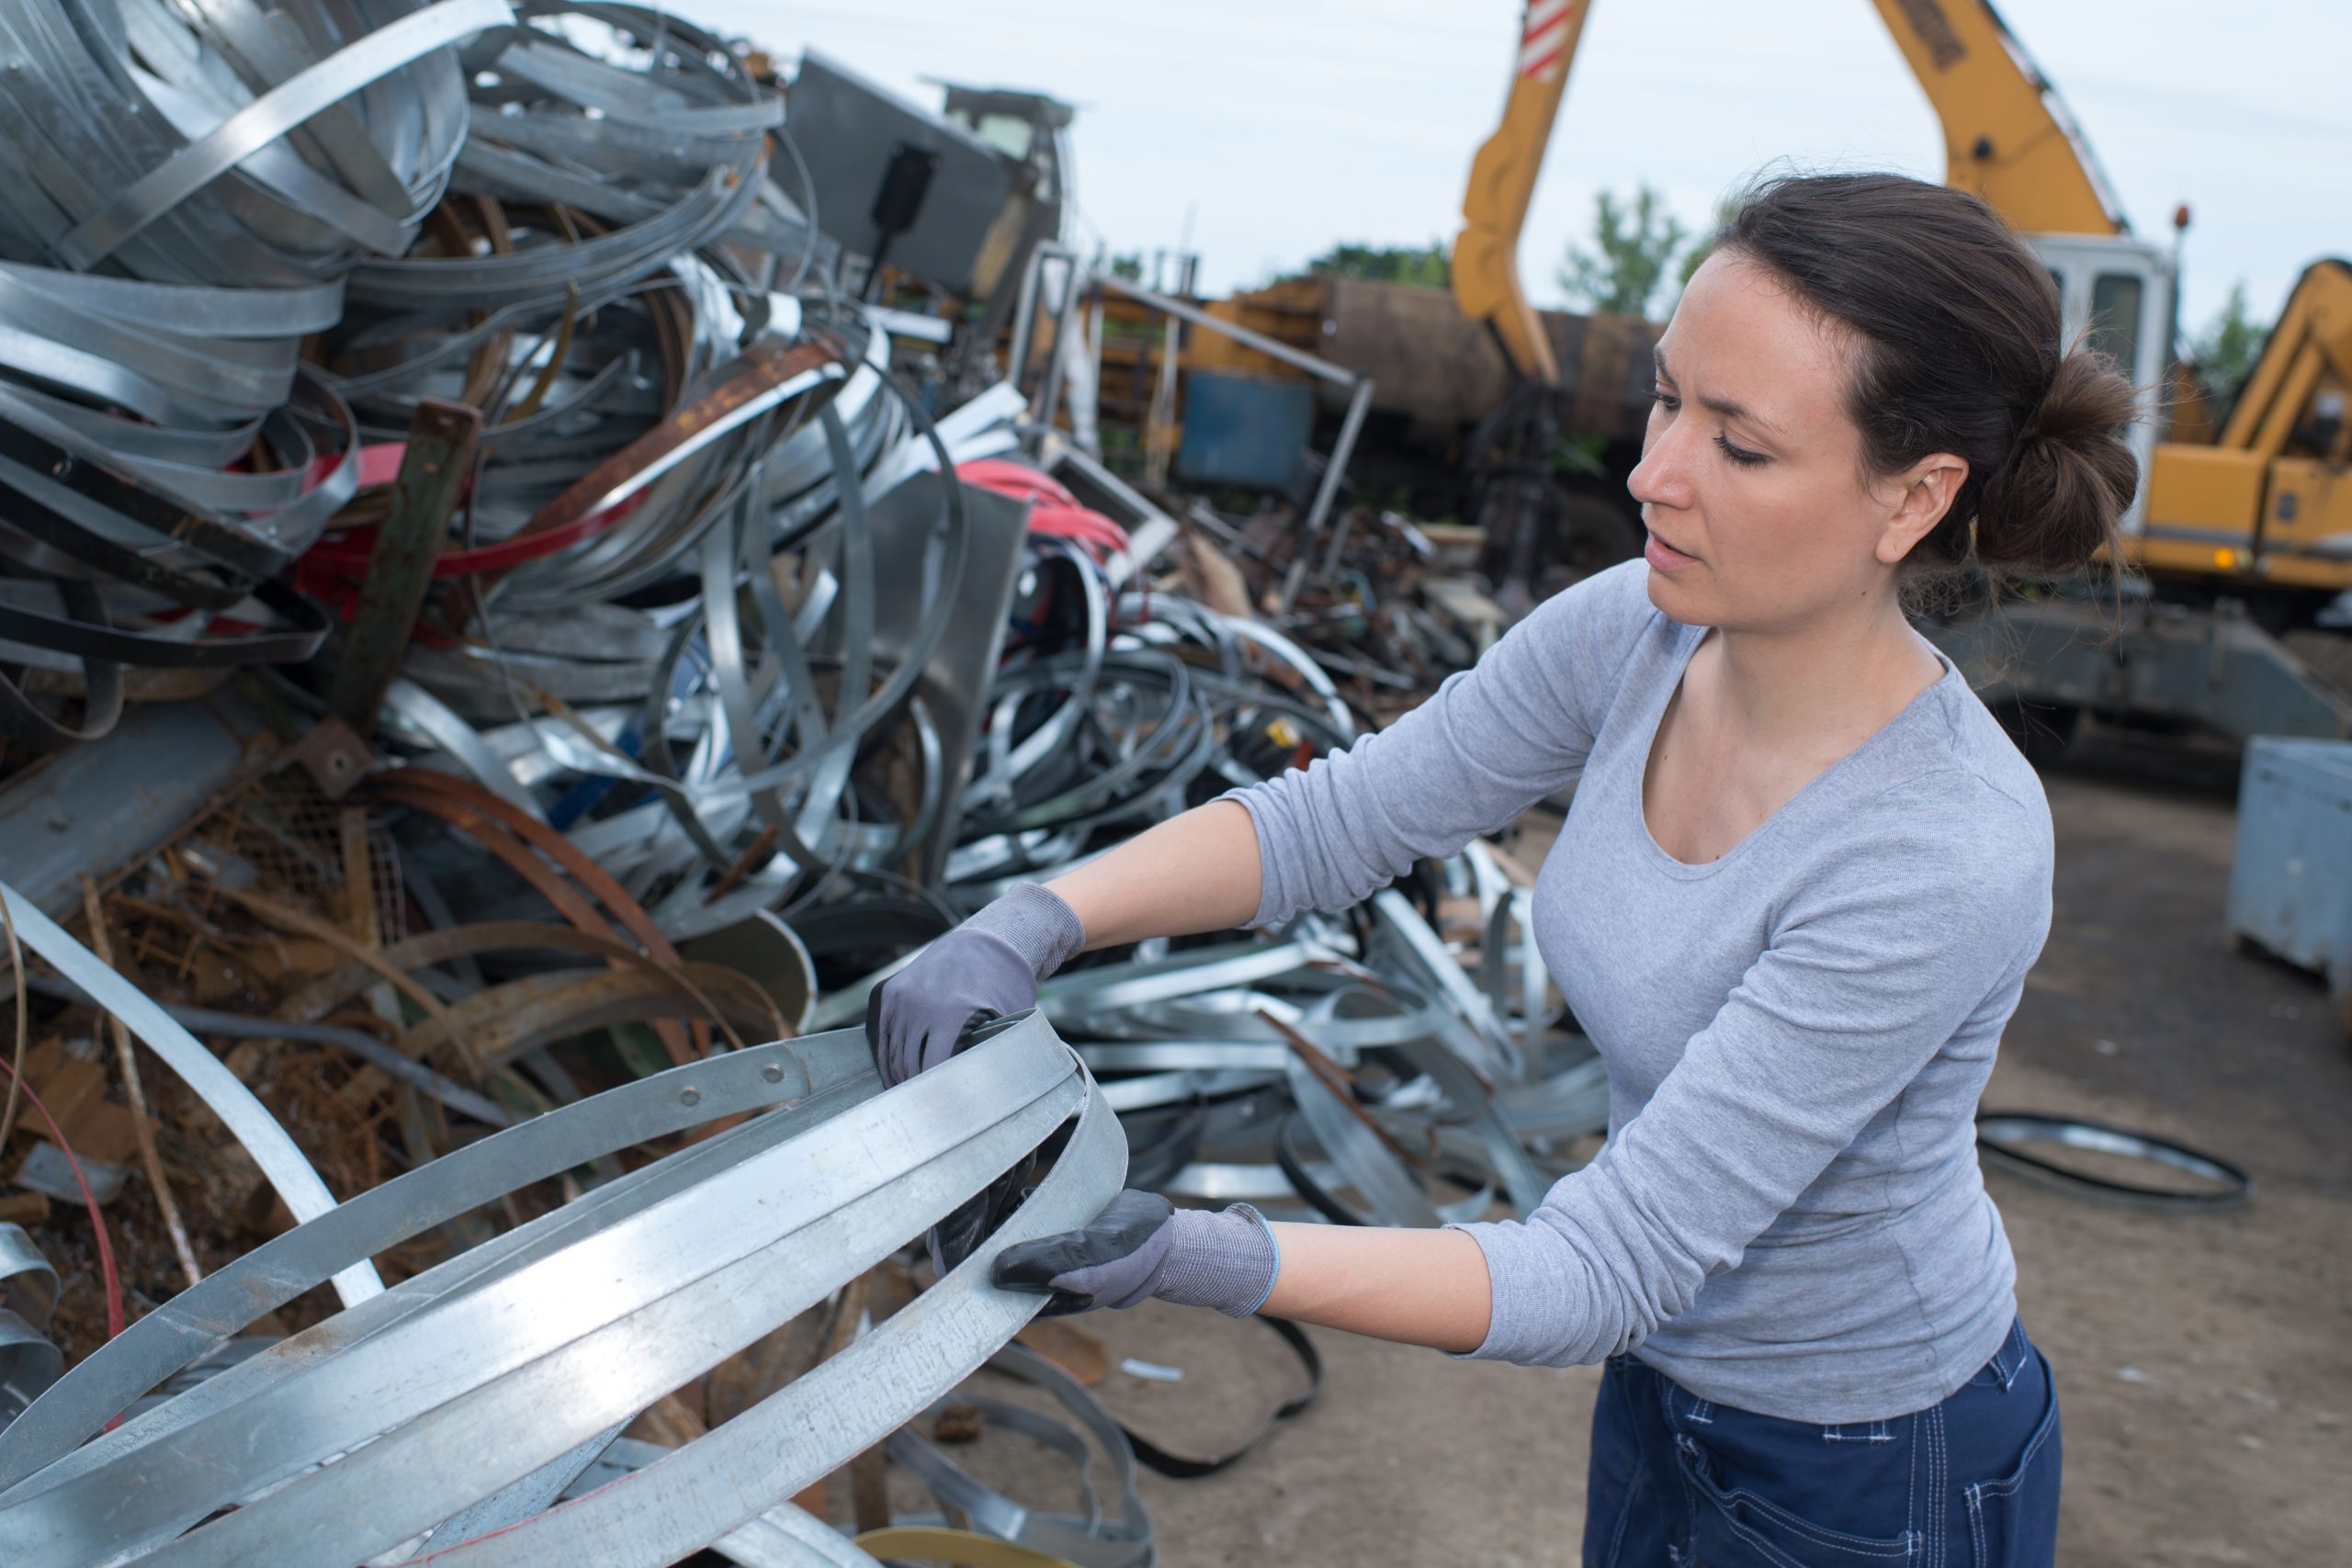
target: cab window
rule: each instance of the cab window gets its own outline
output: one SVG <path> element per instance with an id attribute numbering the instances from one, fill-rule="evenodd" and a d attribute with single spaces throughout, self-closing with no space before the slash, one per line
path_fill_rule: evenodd
<path id="1" fill-rule="evenodd" d="M 2137 348 L 2143 294 L 2143 280 L 2136 275 L 2125 273 L 2100 273 L 2093 280 L 2088 341 L 2089 347 L 2112 358 L 2126 376 L 2136 376 Z"/>

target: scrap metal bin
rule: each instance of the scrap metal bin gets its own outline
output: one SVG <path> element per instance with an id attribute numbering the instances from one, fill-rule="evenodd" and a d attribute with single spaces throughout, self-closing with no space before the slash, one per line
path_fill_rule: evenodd
<path id="1" fill-rule="evenodd" d="M 2352 1034 L 2352 743 L 2261 736 L 2246 746 L 2238 806 L 2238 826 L 2227 904 L 2230 936 L 2253 942 L 2276 956 L 2324 976 L 2341 1023 Z"/>

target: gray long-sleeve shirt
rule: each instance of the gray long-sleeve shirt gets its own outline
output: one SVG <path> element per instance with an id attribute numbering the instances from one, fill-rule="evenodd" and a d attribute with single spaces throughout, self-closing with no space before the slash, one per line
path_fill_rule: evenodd
<path id="1" fill-rule="evenodd" d="M 1444 856 L 1575 781 L 1570 814 L 1535 884 L 1532 920 L 1544 957 L 1608 1066 L 1611 1134 L 1595 1161 L 1558 1182 L 1526 1221 L 1464 1225 L 1483 1249 L 1494 1289 L 1491 1330 L 1476 1356 L 1554 1367 L 1630 1351 L 1706 1400 L 1785 1418 L 1838 1424 L 1886 1418 L 1933 1405 L 1958 1389 L 1998 1348 L 2014 1314 L 2014 1259 L 1973 1152 L 1973 1114 L 2004 1028 L 2050 927 L 2052 852 L 2050 816 L 2037 777 L 1953 669 L 1719 860 L 1692 865 L 1667 855 L 1647 830 L 1641 787 L 1657 723 L 1703 633 L 1669 621 L 1647 601 L 1647 567 L 1637 561 L 1596 576 L 1546 603 L 1420 707 L 1351 749 L 1233 795 L 1253 815 L 1265 881 L 1258 924 L 1355 903 L 1426 856 Z"/>

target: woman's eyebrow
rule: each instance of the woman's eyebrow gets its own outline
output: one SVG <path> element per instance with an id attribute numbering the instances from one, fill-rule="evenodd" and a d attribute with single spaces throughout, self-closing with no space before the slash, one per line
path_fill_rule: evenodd
<path id="1" fill-rule="evenodd" d="M 1743 420 L 1770 434 L 1785 437 L 1787 432 L 1773 422 L 1737 401 L 1719 397 L 1702 397 L 1699 400 L 1702 406 L 1727 418 Z M 1660 380 L 1673 381 L 1665 355 L 1654 347 L 1653 355 L 1656 375 Z"/>
<path id="2" fill-rule="evenodd" d="M 1785 437 L 1786 432 L 1773 422 L 1744 405 L 1734 400 L 1718 397 L 1702 397 L 1699 400 L 1705 407 L 1728 419 L 1742 420 L 1770 434 Z"/>

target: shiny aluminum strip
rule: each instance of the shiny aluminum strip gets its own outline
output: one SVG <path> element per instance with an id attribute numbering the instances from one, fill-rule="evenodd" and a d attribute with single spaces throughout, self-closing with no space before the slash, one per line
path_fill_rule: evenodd
<path id="1" fill-rule="evenodd" d="M 951 760 L 914 684 L 957 603 L 967 531 L 949 508 L 944 538 L 927 520 L 943 491 L 935 483 L 876 482 L 883 474 L 917 475 L 952 458 L 979 427 L 953 416 L 938 440 L 905 438 L 912 423 L 898 389 L 882 381 L 888 342 L 869 333 L 858 367 L 825 411 L 743 464 L 768 434 L 720 455 L 708 485 L 729 485 L 721 503 L 637 528 L 634 516 L 586 546 L 517 571 L 487 619 L 489 649 L 412 651 L 409 671 L 470 721 L 521 713 L 528 691 L 604 702 L 641 694 L 640 713 L 595 737 L 571 732 L 571 719 L 537 718 L 503 728 L 492 755 L 519 768 L 533 793 L 569 791 L 577 779 L 652 787 L 660 801 L 572 827 L 573 840 L 613 870 L 665 927 L 684 933 L 727 924 L 752 911 L 798 905 L 888 870 L 922 839 L 941 808 Z M 683 568 L 698 569 L 700 595 L 654 617 L 669 626 L 662 652 L 578 666 L 514 647 L 576 602 Z M 865 822 L 848 794 L 851 763 L 876 745 L 883 723 L 910 725 L 922 785 L 906 823 Z M 875 556 L 876 538 L 921 539 L 938 552 L 935 572 L 899 571 Z M 876 636 L 871 623 L 894 626 L 887 678 L 873 691 L 861 663 Z M 743 874 L 733 862 L 763 829 L 773 834 L 777 858 Z M 706 893 L 733 867 L 737 877 L 715 903 Z M 659 484 L 639 517 L 665 505 Z M 897 462 L 910 448 L 929 457 L 925 465 Z M 786 575 L 805 590 L 787 606 Z"/>
<path id="2" fill-rule="evenodd" d="M 428 691 L 403 677 L 396 677 L 389 683 L 385 703 L 388 721 L 428 740 L 430 744 L 456 762 L 465 774 L 535 818 L 546 820 L 535 796 L 518 784 L 511 769 L 493 753 L 481 737 L 470 725 Z"/>
<path id="3" fill-rule="evenodd" d="M 63 8 L 15 0 L 0 5 L 0 39 L 17 64 L 0 88 L 0 137 L 23 176 L 0 196 L 0 233 L 18 259 L 62 259 L 85 267 L 103 256 L 137 276 L 169 283 L 274 287 L 328 280 L 346 265 L 355 242 L 396 249 L 442 191 L 463 134 L 463 87 L 447 41 L 401 55 L 402 40 L 449 29 L 451 22 L 405 0 L 353 0 L 269 13 L 238 0 L 177 7 L 149 0 L 74 0 L 70 27 Z"/>
<path id="4" fill-rule="evenodd" d="M 1433 985 L 1475 1032 L 1478 1046 L 1472 1064 L 1491 1077 L 1516 1079 L 1525 1077 L 1526 1063 L 1518 1043 L 1510 1037 L 1488 1000 L 1403 895 L 1391 888 L 1375 894 L 1370 904 L 1383 930 L 1396 938 L 1420 978 Z"/>
<path id="5" fill-rule="evenodd" d="M 21 1480 L 0 1499 L 0 1545 L 11 1562 L 247 1562 L 288 1538 L 337 1561 L 390 1549 L 559 1458 L 782 1321 L 953 1207 L 1075 1111 L 1079 1131 L 1033 1198 L 983 1250 L 856 1348 L 726 1427 L 623 1483 L 469 1543 L 429 1543 L 447 1561 L 548 1562 L 547 1551 L 611 1562 L 670 1562 L 765 1512 L 802 1483 L 775 1472 L 746 1492 L 751 1463 L 729 1450 L 823 1473 L 868 1440 L 804 1408 L 850 1398 L 856 1424 L 928 1403 L 1019 1327 L 1037 1303 L 986 1285 L 988 1259 L 1001 1245 L 1080 1224 L 1116 1190 L 1124 1163 L 1114 1122 L 1068 1051 L 1035 1016 L 1006 1027 L 944 1069 L 880 1099 L 856 1031 L 795 1043 L 801 1059 L 824 1062 L 838 1087 L 686 1150 L 401 1285 L 397 1292 L 286 1343 L 285 1354 L 242 1364 Z M 501 1144 L 518 1153 L 549 1124 L 616 1110 L 604 1095 L 499 1134 L 450 1160 Z M 725 1056 L 630 1087 L 699 1106 L 698 1083 L 732 1065 Z M 697 1502 L 636 1510 L 634 1499 L 683 1490 Z M 175 1541 L 173 1536 L 240 1495 L 247 1504 Z M 14 1428 L 0 1439 L 9 1475 L 24 1473 Z M 442 1161 L 386 1185 L 431 1188 Z M 79 1497 L 108 1496 L 103 1526 Z M 137 1465 L 142 1486 L 126 1495 L 119 1474 Z M 331 1243 L 329 1256 L 369 1240 L 356 1234 Z M 189 1420 L 165 1420 L 190 1400 L 201 1406 Z M 277 1242 L 300 1251 L 310 1225 Z"/>
<path id="6" fill-rule="evenodd" d="M 675 255 L 706 245 L 729 227 L 757 196 L 755 185 L 730 179 L 726 169 L 716 169 L 656 216 L 573 245 L 547 244 L 511 254 L 463 258 L 418 257 L 365 262 L 353 268 L 347 287 L 355 303 L 428 312 L 451 309 L 452 300 L 484 310 L 560 299 L 569 285 L 583 297 L 600 294 L 655 272 Z"/>
<path id="7" fill-rule="evenodd" d="M 148 172 L 53 244 L 53 253 L 69 266 L 86 271 L 113 254 L 126 241 L 241 161 L 376 79 L 479 31 L 514 20 L 505 0 L 439 0 L 372 33 L 258 97 L 161 165 Z"/>
<path id="8" fill-rule="evenodd" d="M 1442 1222 L 1426 1190 L 1392 1151 L 1356 1113 L 1341 1103 L 1336 1091 L 1307 1068 L 1303 1060 L 1294 1059 L 1287 1068 L 1287 1081 L 1292 1099 L 1330 1163 L 1340 1171 L 1346 1184 L 1364 1200 L 1376 1222 L 1385 1225 L 1434 1228 Z"/>
<path id="9" fill-rule="evenodd" d="M 764 1513 L 711 1543 L 708 1549 L 743 1568 L 881 1568 L 881 1564 L 842 1533 L 788 1501 Z M 583 1495 L 626 1477 L 674 1451 L 641 1439 L 617 1438 L 573 1484 L 571 1496 Z"/>
<path id="10" fill-rule="evenodd" d="M 520 1568 L 580 1555 L 617 1562 L 667 1562 L 739 1527 L 909 1419 L 1012 1337 L 1036 1310 L 1037 1300 L 996 1290 L 986 1281 L 991 1260 L 1003 1247 L 1082 1225 L 1117 1190 L 1125 1170 L 1125 1142 L 1108 1108 L 1090 1095 L 1070 1142 L 1040 1185 L 981 1247 L 923 1294 L 920 1312 L 901 1312 L 786 1389 L 628 1480 L 497 1535 L 454 1549 L 442 1558 L 455 1568 Z"/>
<path id="11" fill-rule="evenodd" d="M 1281 1071 L 1220 1070 L 1189 1069 L 1149 1074 L 1111 1081 L 1102 1086 L 1106 1101 L 1120 1113 L 1192 1102 L 1264 1088 L 1283 1081 Z"/>
<path id="12" fill-rule="evenodd" d="M 59 1295 L 60 1280 L 57 1272 L 20 1224 L 0 1224 L 0 1305 L 17 1314 L 37 1331 L 47 1330 Z"/>
<path id="13" fill-rule="evenodd" d="M 1316 959 L 1321 950 L 1305 940 L 1277 943 L 1237 942 L 1191 949 L 1174 957 L 1155 961 L 1137 961 L 1063 971 L 1040 987 L 1040 1006 L 1057 1018 L 1064 1010 L 1091 1012 L 1241 986 L 1283 976 Z"/>
<path id="14" fill-rule="evenodd" d="M 84 1444 L 119 1409 L 203 1360 L 223 1337 L 300 1295 L 355 1259 L 371 1256 L 503 1194 L 617 1150 L 726 1116 L 836 1091 L 865 1070 L 855 1054 L 803 1041 L 721 1055 L 570 1104 L 471 1145 L 353 1198 L 324 1224 L 299 1226 L 237 1259 L 147 1314 L 74 1369 L 56 1390 L 0 1438 L 0 1506 L 27 1477 L 47 1465 L 51 1480 L 71 1472 Z M 465 1254 L 464 1273 L 489 1268 L 560 1227 L 552 1214 Z M 647 1168 L 599 1187 L 561 1212 L 561 1226 L 594 1221 L 599 1210 L 650 1180 Z M 409 1312 L 422 1287 L 405 1280 L 360 1311 Z M 153 1417 L 158 1430 L 184 1425 L 203 1404 L 194 1400 Z"/>

